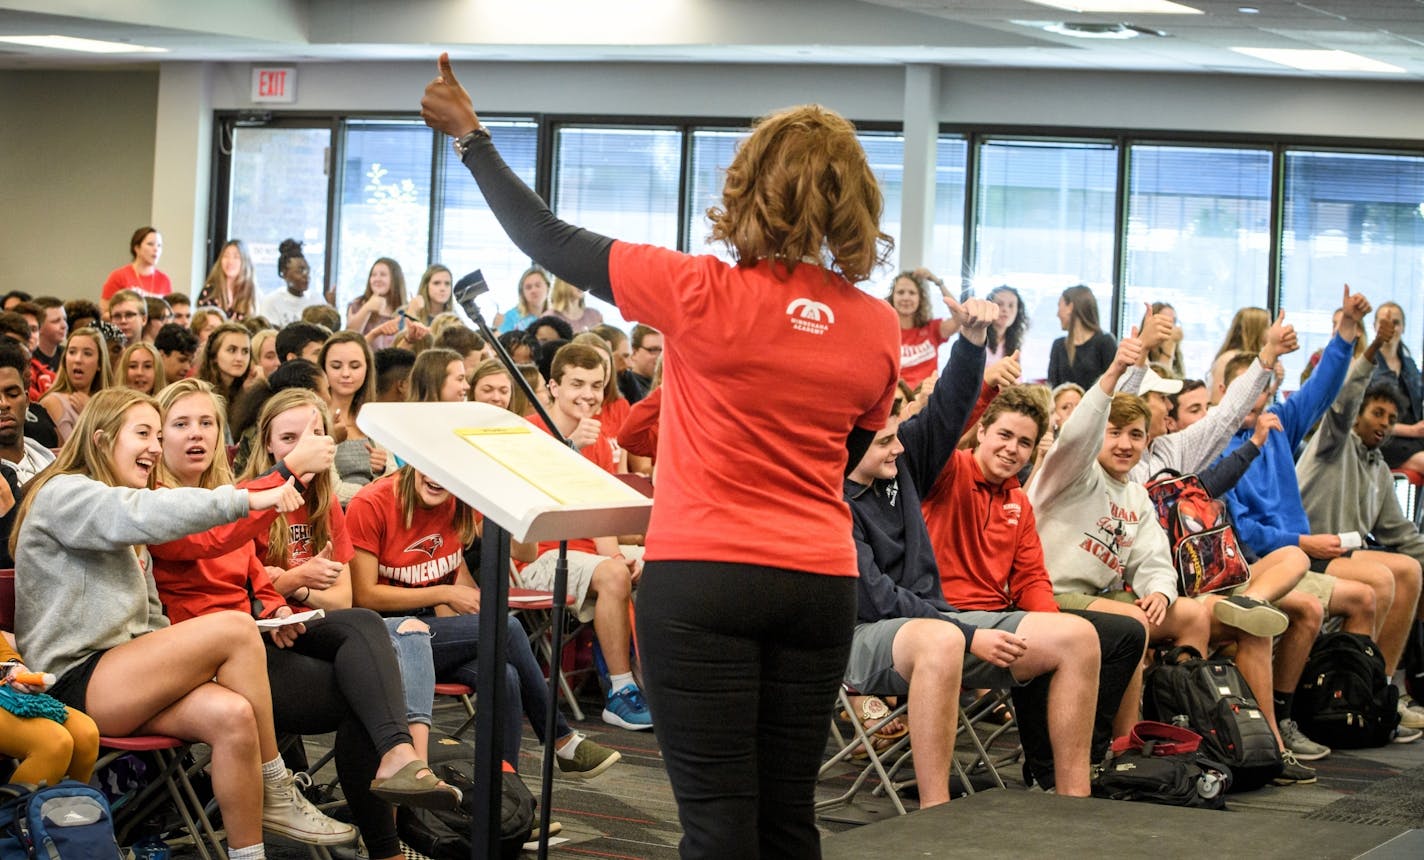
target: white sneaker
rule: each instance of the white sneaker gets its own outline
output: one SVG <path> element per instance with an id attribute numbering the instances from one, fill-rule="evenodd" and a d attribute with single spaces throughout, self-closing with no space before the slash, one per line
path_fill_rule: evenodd
<path id="1" fill-rule="evenodd" d="M 1398 711 L 1401 718 L 1401 725 L 1413 728 L 1419 728 L 1424 729 L 1424 708 L 1414 701 L 1405 693 L 1399 698 Z"/>
<path id="2" fill-rule="evenodd" d="M 321 812 L 296 788 L 292 772 L 288 769 L 279 783 L 264 783 L 262 827 L 266 831 L 280 835 L 301 843 L 315 845 L 342 845 L 354 842 L 358 835 L 355 826 L 334 820 Z"/>
<path id="3" fill-rule="evenodd" d="M 1413 743 L 1420 740 L 1424 736 L 1424 732 L 1418 729 L 1406 727 L 1401 725 L 1395 728 L 1390 742 L 1397 744 L 1406 744 Z"/>

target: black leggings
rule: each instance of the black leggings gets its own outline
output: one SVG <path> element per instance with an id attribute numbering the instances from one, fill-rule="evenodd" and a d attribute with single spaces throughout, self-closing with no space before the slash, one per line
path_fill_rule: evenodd
<path id="1" fill-rule="evenodd" d="M 683 858 L 819 858 L 819 837 L 813 816 L 816 775 L 825 750 L 833 707 L 849 654 L 856 609 L 855 579 L 749 565 L 700 562 L 652 562 L 646 566 L 638 592 L 637 623 L 646 694 L 684 832 L 679 849 Z"/>
<path id="2" fill-rule="evenodd" d="M 1112 722 L 1145 648 L 1147 632 L 1140 622 L 1130 616 L 1086 610 L 1063 610 L 1090 622 L 1099 636 L 1101 659 L 1098 695 L 1091 747 L 1091 761 L 1096 764 L 1105 756 L 1112 738 Z M 1012 691 L 1020 735 L 1025 755 L 1025 769 L 1046 789 L 1054 786 L 1053 754 L 1048 729 L 1048 693 L 1052 675 L 1045 674 Z"/>
<path id="3" fill-rule="evenodd" d="M 385 624 L 378 614 L 364 608 L 328 612 L 324 619 L 310 623 L 291 648 L 278 649 L 268 641 L 268 669 L 276 731 L 280 733 L 309 734 L 336 732 L 334 748 L 337 773 L 356 825 L 360 829 L 371 857 L 384 857 L 400 853 L 392 807 L 371 794 L 369 786 L 382 756 L 396 745 L 412 742 L 406 723 L 400 672 Z"/>

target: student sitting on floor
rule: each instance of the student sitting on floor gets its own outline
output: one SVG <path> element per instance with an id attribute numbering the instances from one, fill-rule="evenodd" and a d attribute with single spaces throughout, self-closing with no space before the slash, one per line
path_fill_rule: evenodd
<path id="1" fill-rule="evenodd" d="M 1312 531 L 1325 534 L 1355 533 L 1369 538 L 1372 546 L 1379 546 L 1384 552 L 1363 552 L 1355 555 L 1379 559 L 1396 573 L 1394 601 L 1378 638 L 1388 674 L 1393 678 L 1403 653 L 1406 635 L 1419 611 L 1420 571 L 1424 556 L 1424 537 L 1399 507 L 1390 470 L 1380 451 L 1401 411 L 1402 391 L 1388 382 L 1370 384 L 1378 347 L 1393 337 L 1394 320 L 1381 321 L 1375 338 L 1362 356 L 1354 360 L 1339 394 L 1297 464 L 1301 494 Z M 1413 707 L 1403 690 L 1398 707 L 1402 728 L 1424 729 L 1424 709 Z"/>
<path id="2" fill-rule="evenodd" d="M 1005 612 L 954 609 L 942 596 L 938 571 L 919 502 L 955 454 L 955 444 L 975 400 L 983 370 L 985 329 L 999 315 L 996 304 L 971 298 L 962 307 L 951 301 L 950 309 L 962 335 L 953 347 L 948 370 L 921 413 L 900 423 L 894 415 L 845 481 L 845 496 L 851 508 L 858 563 L 858 614 L 846 679 L 858 691 L 909 696 L 911 741 L 921 809 L 947 802 L 960 687 L 1014 688 L 1044 674 L 1052 674 L 1052 707 L 1046 720 L 1053 739 L 1058 793 L 1089 796 L 1089 751 L 1099 664 L 1098 641 L 1092 627 L 1079 619 L 1055 613 Z"/>
<path id="3" fill-rule="evenodd" d="M 585 623 L 590 617 L 609 673 L 609 689 L 602 718 L 609 724 L 637 731 L 652 728 L 652 717 L 633 678 L 630 652 L 631 630 L 629 610 L 632 589 L 642 568 L 636 549 L 620 547 L 617 536 L 601 536 L 568 541 L 568 594 L 575 599 L 574 610 Z M 560 433 L 580 451 L 584 457 L 610 473 L 615 473 L 614 446 L 594 414 L 601 403 L 609 371 L 602 352 L 584 344 L 570 344 L 560 348 L 553 358 L 548 386 L 551 402 L 549 413 Z M 558 541 L 540 543 L 538 557 L 519 571 L 516 578 L 519 587 L 548 591 L 553 587 Z M 527 420 L 542 429 L 543 421 L 536 414 Z"/>

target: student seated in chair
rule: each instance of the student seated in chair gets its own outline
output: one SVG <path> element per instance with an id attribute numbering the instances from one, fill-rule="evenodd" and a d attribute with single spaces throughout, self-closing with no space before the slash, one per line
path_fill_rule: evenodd
<path id="1" fill-rule="evenodd" d="M 998 316 L 997 305 L 972 298 L 962 307 L 952 301 L 950 308 L 963 333 L 952 349 L 950 367 L 920 414 L 901 422 L 894 415 L 846 479 L 845 496 L 851 507 L 858 560 L 858 616 L 846 678 L 855 688 L 869 692 L 909 696 L 911 740 L 921 808 L 946 802 L 960 687 L 1014 688 L 1040 676 L 1052 675 L 1051 707 L 1047 718 L 1059 794 L 1089 796 L 1089 754 L 1099 663 L 1098 640 L 1091 625 L 1080 619 L 1049 612 L 957 610 L 942 597 L 939 572 L 919 502 L 955 456 L 955 445 L 975 403 L 983 371 L 985 331 Z"/>
<path id="2" fill-rule="evenodd" d="M 1370 383 L 1378 348 L 1394 336 L 1394 320 L 1382 317 L 1373 343 L 1352 363 L 1342 388 L 1296 466 L 1302 497 L 1312 532 L 1341 535 L 1352 532 L 1368 538 L 1380 551 L 1357 551 L 1355 557 L 1380 561 L 1395 574 L 1394 599 L 1377 635 L 1388 673 L 1392 678 L 1403 655 L 1406 636 L 1419 612 L 1420 573 L 1424 555 L 1424 537 L 1401 509 L 1393 489 L 1393 479 L 1381 450 L 1402 410 L 1403 393 L 1390 382 Z M 1402 726 L 1408 729 L 1424 728 L 1424 710 L 1412 706 L 1402 689 L 1398 707 Z"/>
<path id="3" fill-rule="evenodd" d="M 633 730 L 651 729 L 652 717 L 633 676 L 630 653 L 631 629 L 629 610 L 632 589 L 643 566 L 636 549 L 621 547 L 616 536 L 601 536 L 568 541 L 568 594 L 575 598 L 574 611 L 585 622 L 591 619 L 609 674 L 609 687 L 602 719 L 609 724 Z M 594 414 L 601 403 L 609 372 L 601 351 L 585 344 L 568 344 L 559 349 L 552 360 L 548 386 L 551 403 L 549 413 L 560 433 L 587 459 L 611 474 L 615 474 L 614 444 Z M 553 588 L 558 541 L 540 543 L 538 558 L 517 572 L 518 587 L 548 591 Z M 543 430 L 543 421 L 535 414 L 528 419 Z"/>

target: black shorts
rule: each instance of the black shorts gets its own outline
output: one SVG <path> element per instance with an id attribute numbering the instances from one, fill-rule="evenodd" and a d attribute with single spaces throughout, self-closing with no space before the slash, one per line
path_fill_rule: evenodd
<path id="1" fill-rule="evenodd" d="M 1317 573 L 1327 573 L 1326 569 L 1334 559 L 1320 559 L 1311 557 L 1310 562 L 1310 571 Z M 1345 550 L 1339 558 L 1347 558 L 1351 557 L 1356 549 Z"/>
<path id="2" fill-rule="evenodd" d="M 87 712 L 86 701 L 87 687 L 100 659 L 106 654 L 108 650 L 101 650 L 92 653 L 76 666 L 65 672 L 47 692 L 51 696 L 73 709 Z"/>

